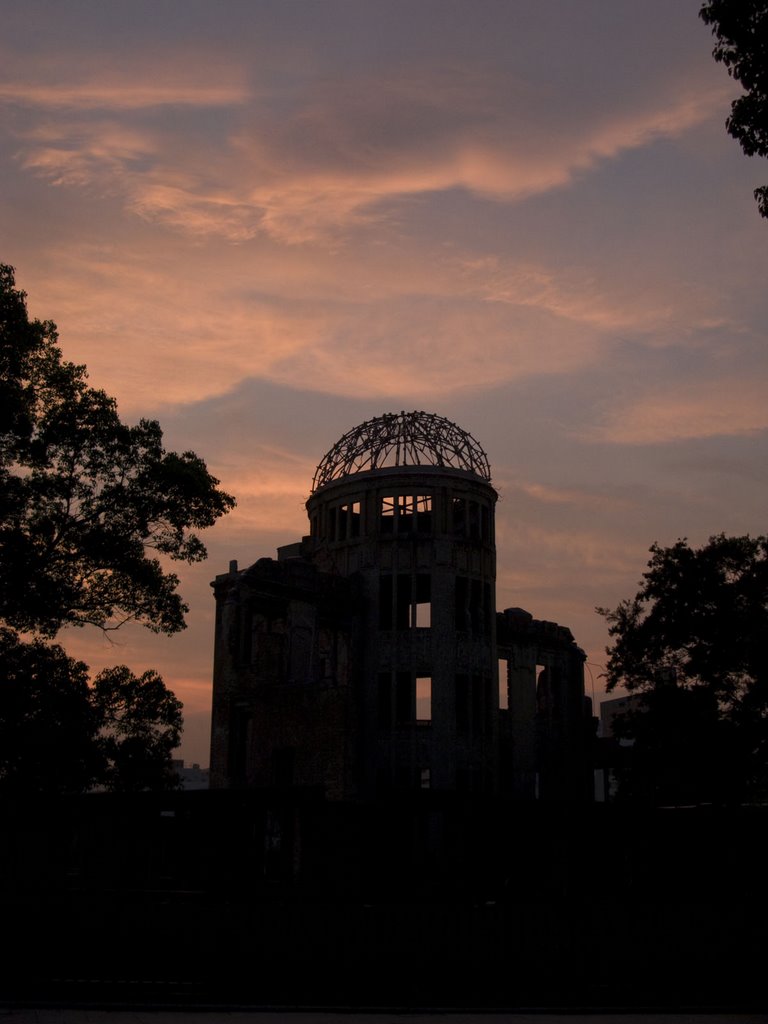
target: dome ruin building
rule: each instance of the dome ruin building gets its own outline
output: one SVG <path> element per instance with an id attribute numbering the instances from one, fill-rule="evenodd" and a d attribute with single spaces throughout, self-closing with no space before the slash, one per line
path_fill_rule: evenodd
<path id="1" fill-rule="evenodd" d="M 592 772 L 586 750 L 591 711 L 584 694 L 583 654 L 567 628 L 537 619 L 519 607 L 496 611 L 495 492 L 488 456 L 472 435 L 442 416 L 416 411 L 382 414 L 346 432 L 318 463 L 307 504 L 309 535 L 240 571 L 235 563 L 213 583 L 216 606 L 211 763 L 212 788 L 320 787 L 330 800 L 369 800 L 388 793 L 419 790 L 575 802 L 592 798 Z"/>

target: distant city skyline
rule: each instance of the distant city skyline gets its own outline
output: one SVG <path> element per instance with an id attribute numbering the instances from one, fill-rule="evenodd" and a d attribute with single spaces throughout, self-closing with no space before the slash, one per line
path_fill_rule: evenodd
<path id="1" fill-rule="evenodd" d="M 30 3 L 6 9 L 0 51 L 0 259 L 14 265 L 32 316 L 56 320 L 65 357 L 87 365 L 92 384 L 117 397 L 123 419 L 159 418 L 169 448 L 196 450 L 240 505 L 206 536 L 210 560 L 178 571 L 190 610 L 187 632 L 170 639 L 138 630 L 120 631 L 111 644 L 95 632 L 68 630 L 58 640 L 94 669 L 125 662 L 136 672 L 155 667 L 185 705 L 187 732 L 178 756 L 207 766 L 214 608 L 209 582 L 235 558 L 242 567 L 307 533 L 306 502 L 317 463 L 346 430 L 382 412 L 421 409 L 445 416 L 472 433 L 488 454 L 497 504 L 498 602 L 568 626 L 588 655 L 587 693 L 600 699 L 607 630 L 594 610 L 635 594 L 651 543 L 766 531 L 766 223 L 758 214 L 751 190 L 768 179 L 766 161 L 746 159 L 723 125 L 739 87 L 711 57 L 712 35 L 698 18 L 699 0 L 664 3 L 467 0 L 238 2 Z"/>

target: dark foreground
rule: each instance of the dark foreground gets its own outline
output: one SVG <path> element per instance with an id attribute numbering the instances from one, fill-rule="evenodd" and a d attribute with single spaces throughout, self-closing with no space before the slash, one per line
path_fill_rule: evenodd
<path id="1" fill-rule="evenodd" d="M 11 1009 L 3 1018 L 10 1024 L 126 1024 L 216 1024 L 222 1020 L 230 1024 L 354 1024 L 388 1024 L 394 1018 L 392 1013 L 369 1013 L 358 1011 L 323 1011 L 305 1012 L 237 1010 L 160 1010 L 134 1009 L 124 1011 L 74 1008 L 66 1009 Z M 767 1017 L 762 1014 L 735 1014 L 726 1012 L 677 1014 L 658 1010 L 652 1013 L 615 1012 L 583 1013 L 552 1013 L 545 1011 L 533 1010 L 509 1013 L 473 1013 L 469 1012 L 409 1013 L 405 1017 L 406 1024 L 552 1024 L 765 1024 Z"/>
<path id="2" fill-rule="evenodd" d="M 766 1007 L 768 944 L 768 848 L 764 808 L 625 812 L 616 808 L 456 803 L 430 793 L 368 807 L 326 804 L 316 792 L 196 793 L 19 801 L 2 805 L 2 920 L 13 947 L 5 956 L 0 997 L 18 1019 L 78 1021 L 78 1016 L 44 1017 L 54 1006 L 101 1008 L 170 1009 L 230 1008 L 445 1009 L 522 1011 L 525 1007 L 657 1010 L 760 1014 Z"/>

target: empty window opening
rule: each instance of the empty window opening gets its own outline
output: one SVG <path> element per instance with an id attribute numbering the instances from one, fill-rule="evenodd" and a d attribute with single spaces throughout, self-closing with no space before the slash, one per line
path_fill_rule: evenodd
<path id="1" fill-rule="evenodd" d="M 397 498 L 398 508 L 397 524 L 396 529 L 400 532 L 408 532 L 414 529 L 415 525 L 416 507 L 417 500 L 414 496 L 408 495 L 402 495 Z"/>
<path id="2" fill-rule="evenodd" d="M 349 514 L 349 537 L 354 538 L 360 536 L 361 530 L 361 507 L 360 502 L 355 502 L 348 506 Z"/>
<path id="3" fill-rule="evenodd" d="M 400 630 L 415 628 L 427 628 L 431 626 L 432 611 L 431 606 L 431 578 L 429 574 L 398 574 L 396 580 L 394 610 L 394 628 Z M 388 598 L 380 582 L 380 622 L 382 603 Z M 383 624 L 380 628 L 392 628 Z"/>
<path id="4" fill-rule="evenodd" d="M 342 541 L 361 536 L 361 506 L 360 501 L 348 504 L 337 506 L 329 510 L 329 535 L 333 540 Z"/>
<path id="5" fill-rule="evenodd" d="M 431 772 L 429 767 L 422 767 L 420 770 L 420 789 L 429 789 L 431 786 Z"/>
<path id="6" fill-rule="evenodd" d="M 382 533 L 390 534 L 394 532 L 395 528 L 395 519 L 397 507 L 396 503 L 397 499 L 393 496 L 385 496 L 381 498 L 379 522 L 380 520 L 380 529 Z"/>
<path id="7" fill-rule="evenodd" d="M 408 532 L 413 530 L 426 531 L 431 530 L 432 520 L 432 497 L 428 495 L 402 495 L 397 499 L 398 505 L 398 522 L 397 529 L 402 532 Z"/>
<path id="8" fill-rule="evenodd" d="M 416 496 L 416 527 L 419 532 L 432 532 L 432 517 L 433 508 L 432 505 L 432 497 L 428 495 Z"/>
<path id="9" fill-rule="evenodd" d="M 556 674 L 547 666 L 537 663 L 535 672 L 537 681 L 536 692 L 537 712 L 545 714 L 557 714 L 557 703 L 554 690 L 557 682 Z"/>
<path id="10" fill-rule="evenodd" d="M 412 625 L 416 628 L 427 628 L 431 627 L 432 608 L 431 603 L 431 576 L 427 574 L 417 574 L 414 583 L 414 598 L 412 612 Z"/>
<path id="11" fill-rule="evenodd" d="M 412 579 L 410 574 L 398 574 L 397 579 L 395 610 L 395 628 L 399 630 L 410 629 L 412 622 Z"/>
<path id="12" fill-rule="evenodd" d="M 410 672 L 397 672 L 395 679 L 395 720 L 398 725 L 406 724 L 413 721 L 414 692 L 413 687 L 413 680 Z"/>
<path id="13" fill-rule="evenodd" d="M 455 627 L 457 631 L 471 633 L 477 635 L 490 634 L 492 625 L 492 600 L 490 584 L 477 579 L 471 579 L 461 576 L 457 576 L 455 582 Z"/>
<path id="14" fill-rule="evenodd" d="M 421 676 L 416 678 L 416 717 L 419 722 L 429 722 L 432 718 L 432 678 Z"/>
<path id="15" fill-rule="evenodd" d="M 347 536 L 348 516 L 348 505 L 338 506 L 336 518 L 336 532 L 334 540 L 345 540 Z"/>
<path id="16" fill-rule="evenodd" d="M 477 501 L 469 501 L 469 535 L 471 540 L 480 540 L 480 510 Z"/>
<path id="17" fill-rule="evenodd" d="M 508 677 L 508 661 L 499 658 L 498 663 L 498 686 L 499 708 L 502 710 L 508 710 L 509 706 Z"/>
<path id="18" fill-rule="evenodd" d="M 379 519 L 381 532 L 390 534 L 395 532 L 406 533 L 416 530 L 426 532 L 432 531 L 432 495 L 388 495 L 381 498 Z"/>
<path id="19" fill-rule="evenodd" d="M 414 607 L 414 620 L 413 625 L 417 628 L 427 628 L 431 627 L 431 602 L 417 602 Z"/>

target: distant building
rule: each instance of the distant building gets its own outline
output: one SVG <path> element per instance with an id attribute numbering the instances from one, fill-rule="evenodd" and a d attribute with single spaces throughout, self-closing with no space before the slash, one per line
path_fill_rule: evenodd
<path id="1" fill-rule="evenodd" d="M 199 764 L 185 765 L 184 759 L 174 759 L 172 763 L 175 771 L 179 779 L 180 785 L 183 790 L 200 790 L 209 788 L 209 778 L 210 774 L 208 769 L 202 769 Z"/>
<path id="2" fill-rule="evenodd" d="M 640 694 L 631 694 L 601 701 L 599 709 L 600 719 L 600 736 L 604 738 L 616 738 L 615 725 L 617 717 L 621 717 L 629 712 L 641 710 L 643 706 L 644 696 Z M 618 742 L 623 746 L 630 746 L 635 741 L 619 737 Z"/>
<path id="3" fill-rule="evenodd" d="M 595 794 L 598 801 L 610 802 L 615 798 L 618 787 L 617 771 L 629 769 L 632 762 L 632 748 L 635 740 L 616 735 L 616 720 L 628 713 L 642 709 L 644 698 L 643 694 L 631 694 L 601 701 L 599 711 L 600 726 L 596 750 Z"/>
<path id="4" fill-rule="evenodd" d="M 591 708 L 584 695 L 582 653 L 567 628 L 536 620 L 520 608 L 496 613 L 495 492 L 486 455 L 472 436 L 439 415 L 415 412 L 384 415 L 347 432 L 319 463 L 307 504 L 310 534 L 241 571 L 235 562 L 213 582 L 216 605 L 211 764 L 211 787 L 317 786 L 331 799 L 368 799 L 387 792 L 422 789 L 557 800 L 591 799 Z"/>

